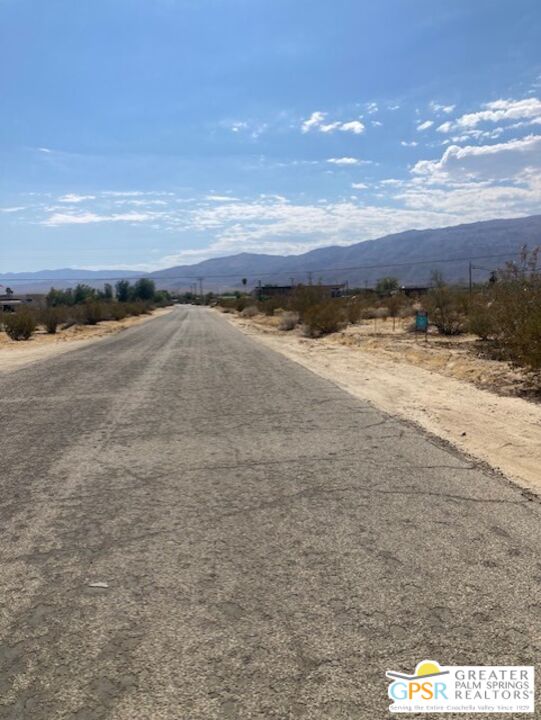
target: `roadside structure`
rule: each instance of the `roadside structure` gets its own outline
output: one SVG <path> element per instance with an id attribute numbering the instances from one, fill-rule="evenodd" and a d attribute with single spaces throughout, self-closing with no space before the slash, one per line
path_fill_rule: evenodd
<path id="1" fill-rule="evenodd" d="M 309 287 L 311 286 L 293 285 L 264 285 L 255 287 L 251 292 L 252 296 L 259 300 L 264 298 L 279 297 L 287 297 L 293 294 L 295 290 L 301 287 Z M 346 284 L 317 284 L 312 287 L 316 287 L 325 295 L 332 298 L 341 297 L 346 287 Z"/>
<path id="2" fill-rule="evenodd" d="M 11 293 L 4 294 L 0 294 L 0 309 L 4 312 L 14 312 L 18 307 L 30 304 L 32 303 L 32 298 L 26 297 L 17 296 Z"/>

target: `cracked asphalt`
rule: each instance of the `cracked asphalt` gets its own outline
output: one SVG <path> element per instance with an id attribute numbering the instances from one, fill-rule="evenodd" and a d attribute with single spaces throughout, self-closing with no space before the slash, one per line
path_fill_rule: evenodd
<path id="1" fill-rule="evenodd" d="M 412 671 L 419 660 L 429 658 L 444 664 L 535 664 L 540 652 L 540 507 L 536 499 L 406 423 L 387 416 L 240 333 L 214 312 L 181 306 L 171 313 L 94 344 L 0 377 L 1 434 L 0 719 L 140 720 L 287 719 L 376 719 L 389 717 L 385 670 Z"/>

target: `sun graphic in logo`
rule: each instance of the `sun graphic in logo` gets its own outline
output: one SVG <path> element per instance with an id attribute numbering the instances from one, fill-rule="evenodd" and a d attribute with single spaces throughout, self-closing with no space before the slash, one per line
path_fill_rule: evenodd
<path id="1" fill-rule="evenodd" d="M 414 673 L 410 675 L 408 674 L 389 671 L 386 674 L 388 678 L 410 681 L 416 681 L 423 678 L 431 678 L 449 674 L 449 671 L 443 671 L 441 667 L 437 662 L 430 660 L 423 660 L 417 664 Z"/>
<path id="2" fill-rule="evenodd" d="M 441 668 L 437 662 L 425 660 L 421 662 L 416 666 L 415 675 L 416 678 L 439 675 L 441 672 Z"/>

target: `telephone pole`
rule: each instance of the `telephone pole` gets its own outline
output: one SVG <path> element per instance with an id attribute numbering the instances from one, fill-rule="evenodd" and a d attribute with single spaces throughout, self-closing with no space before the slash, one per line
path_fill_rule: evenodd
<path id="1" fill-rule="evenodd" d="M 197 278 L 199 282 L 199 292 L 201 300 L 203 300 L 203 277 L 198 277 L 200 278 Z"/>

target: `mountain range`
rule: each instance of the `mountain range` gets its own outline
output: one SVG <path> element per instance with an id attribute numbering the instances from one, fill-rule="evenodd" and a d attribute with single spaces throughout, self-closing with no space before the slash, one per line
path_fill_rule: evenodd
<path id="1" fill-rule="evenodd" d="M 206 260 L 197 264 L 176 266 L 144 275 L 155 280 L 157 287 L 173 290 L 189 289 L 202 278 L 203 291 L 243 288 L 242 278 L 246 279 L 248 288 L 260 284 L 318 283 L 349 283 L 350 287 L 372 287 L 382 276 L 394 276 L 404 285 L 428 285 L 434 271 L 439 271 L 447 282 L 467 282 L 471 261 L 473 281 L 485 280 L 491 271 L 516 258 L 525 244 L 531 249 L 541 243 L 541 214 L 522 218 L 494 220 L 426 230 L 411 230 L 349 245 L 324 247 L 301 254 L 284 256 L 252 253 L 244 253 Z M 0 284 L 10 283 L 15 291 L 44 292 L 53 284 L 57 287 L 66 287 L 81 281 L 95 286 L 124 277 L 131 280 L 142 275 L 134 271 L 92 271 L 64 269 L 51 271 L 0 274 Z"/>

